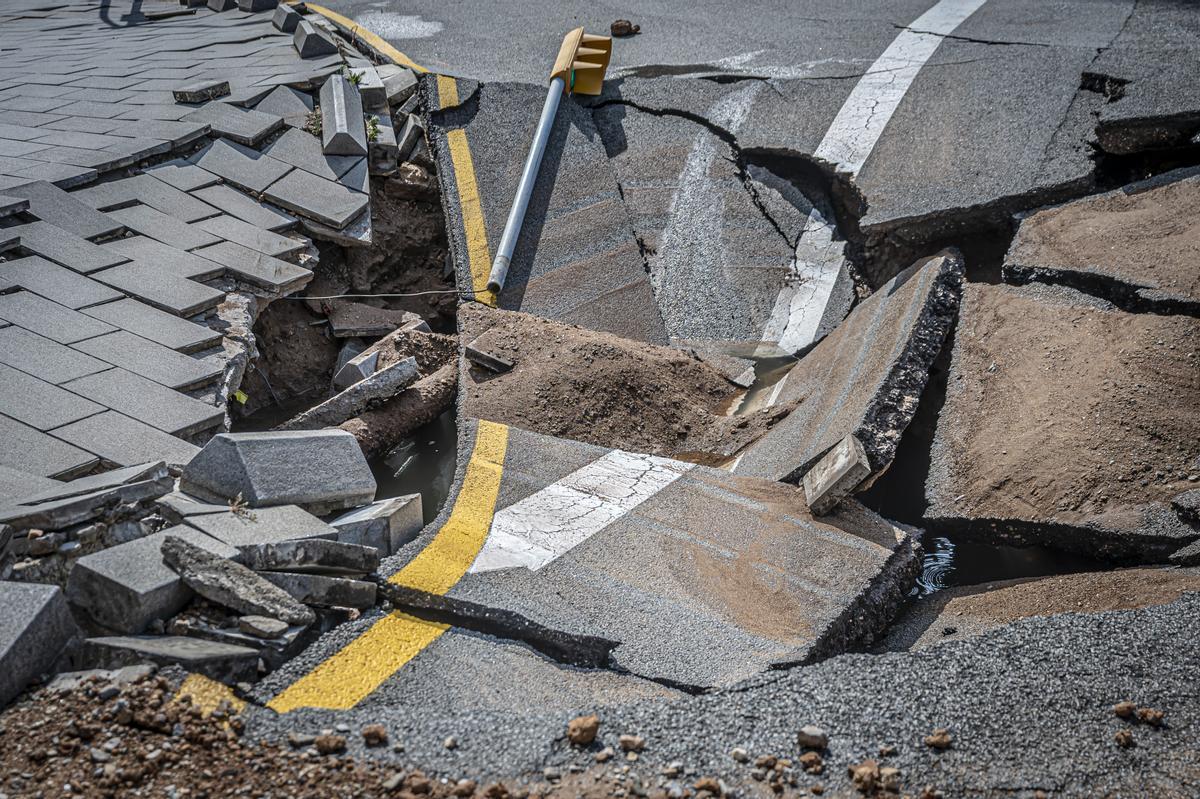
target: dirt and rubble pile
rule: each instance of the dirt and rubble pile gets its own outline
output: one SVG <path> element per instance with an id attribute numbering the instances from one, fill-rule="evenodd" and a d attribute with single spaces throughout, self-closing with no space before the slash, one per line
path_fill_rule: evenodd
<path id="1" fill-rule="evenodd" d="M 717 463 L 753 440 L 791 407 L 782 405 L 754 415 L 728 416 L 724 413 L 741 390 L 710 365 L 693 355 L 515 312 L 493 310 L 479 305 L 466 305 L 460 312 L 463 342 L 513 363 L 515 368 L 501 375 L 474 367 L 467 376 L 463 394 L 465 412 L 472 417 L 508 423 L 535 432 L 638 452 Z"/>

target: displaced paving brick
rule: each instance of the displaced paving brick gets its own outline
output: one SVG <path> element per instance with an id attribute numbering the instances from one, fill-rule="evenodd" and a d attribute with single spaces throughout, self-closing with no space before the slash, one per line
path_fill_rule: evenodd
<path id="1" fill-rule="evenodd" d="M 53 436 L 99 456 L 104 460 L 119 465 L 129 465 L 150 460 L 162 460 L 173 466 L 185 464 L 200 450 L 196 446 L 115 411 L 107 411 L 56 429 L 52 432 Z"/>
<path id="2" fill-rule="evenodd" d="M 365 64 L 359 66 L 350 67 L 350 74 L 357 78 L 357 88 L 363 106 L 370 109 L 379 109 L 387 106 L 388 102 L 386 89 L 380 76 L 373 65 Z M 355 81 L 351 81 L 353 86 Z"/>
<path id="3" fill-rule="evenodd" d="M 322 118 L 322 147 L 324 153 L 330 155 L 367 156 L 366 135 L 362 99 L 357 88 L 351 81 L 340 75 L 333 75 L 323 85 L 319 95 Z"/>
<path id="4" fill-rule="evenodd" d="M 112 368 L 108 364 L 18 326 L 0 327 L 0 362 L 51 383 L 58 384 L 89 374 Z"/>
<path id="5" fill-rule="evenodd" d="M 178 526 L 81 557 L 70 572 L 67 584 L 67 597 L 74 606 L 105 627 L 120 632 L 139 633 L 155 619 L 164 619 L 181 611 L 194 594 L 162 560 L 161 545 L 168 535 L 181 537 L 222 557 L 236 557 L 237 550 L 191 528 Z"/>
<path id="6" fill-rule="evenodd" d="M 66 479 L 88 472 L 97 462 L 96 456 L 88 452 L 52 437 L 31 427 L 4 416 L 0 416 L 0 465 L 21 469 L 40 476 Z"/>
<path id="7" fill-rule="evenodd" d="M 278 116 L 251 109 L 242 109 L 228 103 L 213 101 L 183 118 L 187 121 L 208 124 L 213 133 L 250 147 L 256 147 L 266 138 L 283 126 L 283 119 Z"/>
<path id="8" fill-rule="evenodd" d="M 1069 286 L 1106 299 L 1125 310 L 1200 315 L 1200 274 L 1195 267 L 1195 253 L 1200 244 L 1200 234 L 1195 225 L 1180 225 L 1179 219 L 1195 219 L 1200 212 L 1200 169 L 1190 168 L 1168 173 L 1103 194 L 1095 195 L 1029 214 L 1021 222 L 1002 269 L 1005 281 L 1020 284 L 1036 281 Z"/>
<path id="9" fill-rule="evenodd" d="M 0 218 L 10 216 L 27 210 L 29 206 L 29 201 L 24 198 L 11 196 L 0 194 Z"/>
<path id="10" fill-rule="evenodd" d="M 227 214 L 257 227 L 277 232 L 295 227 L 298 219 L 268 204 L 260 202 L 238 191 L 223 185 L 216 185 L 198 189 L 194 192 L 196 196 Z"/>
<path id="11" fill-rule="evenodd" d="M 143 235 L 185 251 L 217 243 L 220 239 L 200 228 L 145 205 L 136 205 L 107 212 L 110 216 Z"/>
<path id="12" fill-rule="evenodd" d="M 295 504 L 323 512 L 366 504 L 374 499 L 376 482 L 354 436 L 339 430 L 316 431 L 229 433 L 216 435 L 182 473 L 180 489 L 197 496 L 230 499 L 239 496 L 251 507 Z"/>
<path id="13" fill-rule="evenodd" d="M 40 492 L 60 487 L 67 484 L 60 481 L 32 474 L 23 470 L 7 466 L 0 465 L 0 506 L 5 506 L 16 502 L 27 496 Z M 0 551 L 4 545 L 0 542 Z"/>
<path id="14" fill-rule="evenodd" d="M 374 606 L 377 588 L 375 583 L 342 577 L 336 577 L 307 573 L 294 573 L 273 571 L 261 573 L 265 579 L 287 592 L 297 600 L 304 603 L 321 607 L 345 607 L 363 609 Z"/>
<path id="15" fill-rule="evenodd" d="M 423 512 L 421 494 L 411 494 L 380 500 L 364 507 L 352 510 L 331 520 L 330 524 L 339 531 L 339 541 L 370 547 L 387 556 L 398 553 L 401 547 L 413 540 L 423 527 Z"/>
<path id="16" fill-rule="evenodd" d="M 294 505 L 278 506 L 211 514 L 200 514 L 187 517 L 187 524 L 222 542 L 237 547 L 313 538 L 336 540 L 337 531 L 313 515 Z"/>
<path id="17" fill-rule="evenodd" d="M 1200 381 L 1193 354 L 1200 350 L 1200 325 L 1190 317 L 1126 313 L 1071 289 L 1044 286 L 1012 287 L 969 283 L 956 333 L 945 404 L 939 413 L 926 488 L 927 520 L 938 528 L 976 535 L 988 540 L 1040 544 L 1109 557 L 1160 559 L 1200 536 L 1170 508 L 1171 499 L 1194 486 L 1197 431 L 1200 427 Z"/>
<path id="18" fill-rule="evenodd" d="M 201 221 L 197 225 L 207 231 L 228 241 L 234 242 L 270 256 L 287 258 L 296 255 L 306 249 L 309 244 L 306 240 L 285 236 L 255 226 L 231 216 L 223 215 Z"/>
<path id="19" fill-rule="evenodd" d="M 220 342 L 221 334 L 216 331 L 133 299 L 126 299 L 83 309 L 83 313 L 127 331 L 180 352 L 189 353 L 216 345 Z"/>
<path id="20" fill-rule="evenodd" d="M 188 317 L 214 307 L 224 300 L 225 292 L 154 268 L 142 262 L 131 262 L 92 274 L 94 279 L 117 289 L 150 305 L 181 317 Z"/>
<path id="21" fill-rule="evenodd" d="M 202 386 L 212 382 L 219 378 L 222 372 L 221 365 L 193 358 L 125 331 L 117 331 L 106 335 L 76 343 L 74 347 L 81 351 L 177 390 L 185 390 Z"/>
<path id="22" fill-rule="evenodd" d="M 841 440 L 804 475 L 802 485 L 809 508 L 816 515 L 823 515 L 835 507 L 840 500 L 854 491 L 871 473 L 871 468 L 861 444 L 852 434 Z"/>
<path id="23" fill-rule="evenodd" d="M 218 215 L 218 210 L 193 196 L 148 175 L 136 175 L 125 179 L 106 182 L 72 193 L 79 199 L 102 211 L 140 203 L 187 222 L 193 222 Z"/>
<path id="24" fill-rule="evenodd" d="M 80 420 L 101 411 L 103 407 L 68 391 L 8 366 L 0 365 L 0 405 L 5 415 L 43 432 Z"/>
<path id="25" fill-rule="evenodd" d="M 227 80 L 206 80 L 186 84 L 172 91 L 175 102 L 196 104 L 230 95 L 230 85 Z"/>
<path id="26" fill-rule="evenodd" d="M 220 183 L 220 179 L 215 175 L 182 159 L 144 168 L 144 173 L 154 178 L 183 191 L 190 192 Z"/>
<path id="27" fill-rule="evenodd" d="M 374 547 L 323 539 L 306 540 L 239 546 L 240 562 L 257 571 L 284 571 L 288 572 L 360 575 L 373 573 L 377 570 L 382 553 Z"/>
<path id="28" fill-rule="evenodd" d="M 108 242 L 103 246 L 124 256 L 131 261 L 178 277 L 199 280 L 203 280 L 221 275 L 225 270 L 221 264 L 145 236 L 131 236 Z"/>
<path id="29" fill-rule="evenodd" d="M 278 5 L 273 16 L 272 23 L 275 28 L 285 33 L 293 33 L 301 19 L 300 14 L 293 8 L 287 5 Z"/>
<path id="30" fill-rule="evenodd" d="M 63 384 L 64 388 L 92 401 L 175 436 L 186 437 L 222 424 L 225 412 L 208 404 L 179 393 L 160 384 L 122 369 L 114 369 L 80 378 Z"/>
<path id="31" fill-rule="evenodd" d="M 279 4 L 279 0 L 238 0 L 238 8 L 244 12 L 257 13 L 276 9 Z"/>
<path id="32" fill-rule="evenodd" d="M 229 683 L 243 682 L 256 679 L 259 651 L 253 648 L 183 636 L 113 636 L 86 639 L 81 659 L 91 667 L 112 669 L 149 662 L 165 665 L 178 665 L 189 672 L 201 674 L 214 680 Z M 210 0 L 210 5 L 223 2 L 223 0 Z"/>
<path id="33" fill-rule="evenodd" d="M 308 117 L 314 109 L 315 105 L 310 95 L 289 86 L 278 86 L 254 106 L 256 110 L 282 117 L 287 125 L 293 128 L 302 128 L 306 125 Z"/>
<path id="34" fill-rule="evenodd" d="M 0 291 L 16 288 L 23 288 L 37 295 L 71 309 L 76 309 L 122 298 L 122 294 L 95 280 L 36 256 L 22 258 L 0 263 Z"/>
<path id="35" fill-rule="evenodd" d="M 259 195 L 270 185 L 292 170 L 292 166 L 252 149 L 219 138 L 191 158 L 194 164 L 224 179 L 230 183 Z"/>
<path id="36" fill-rule="evenodd" d="M 344 228 L 369 206 L 369 197 L 365 194 L 353 191 L 338 183 L 320 178 L 303 170 L 295 170 L 271 186 L 265 193 L 266 198 L 289 210 L 339 229 Z"/>
<path id="37" fill-rule="evenodd" d="M 296 22 L 293 37 L 293 45 L 301 59 L 309 59 L 338 54 L 339 48 L 331 35 L 322 29 L 314 26 L 306 20 L 301 19 Z"/>
<path id="38" fill-rule="evenodd" d="M 31 680 L 51 671 L 59 656 L 78 631 L 63 593 L 58 586 L 4 581 L 0 581 L 0 606 L 5 609 L 0 615 L 0 706 L 5 706 L 21 692 Z"/>
<path id="39" fill-rule="evenodd" d="M 312 279 L 313 273 L 308 269 L 249 248 L 234 242 L 227 241 L 212 247 L 199 249 L 197 253 L 226 266 L 229 272 L 244 281 L 287 295 L 300 289 Z"/>
<path id="40" fill-rule="evenodd" d="M 398 168 L 399 162 L 399 147 L 391 116 L 386 113 L 382 113 L 377 116 L 377 137 L 373 140 L 369 140 L 368 145 L 369 153 L 368 157 L 370 173 L 376 175 L 383 175 L 390 174 Z"/>
<path id="41" fill-rule="evenodd" d="M 7 228 L 0 235 L 10 234 L 19 237 L 20 248 L 80 273 L 85 274 L 120 264 L 128 259 L 118 253 L 92 243 L 48 222 L 37 221 Z"/>
<path id="42" fill-rule="evenodd" d="M 14 325 L 18 325 L 62 344 L 70 344 L 115 331 L 112 326 L 27 291 L 20 291 L 9 294 L 0 295 L 0 318 Z"/>
<path id="43" fill-rule="evenodd" d="M 929 370 L 956 315 L 962 288 L 962 259 L 955 251 L 948 251 L 918 263 L 896 276 L 855 308 L 841 325 L 814 347 L 785 375 L 777 403 L 799 405 L 760 439 L 744 451 L 735 473 L 793 482 L 844 437 L 853 434 L 861 443 L 873 472 L 880 472 L 892 461 L 900 436 L 912 417 L 929 377 Z"/>
<path id="44" fill-rule="evenodd" d="M 318 176 L 331 181 L 337 181 L 361 161 L 360 157 L 353 156 L 329 155 L 323 153 L 320 140 L 304 130 L 293 129 L 286 132 L 268 147 L 265 152 L 273 157 Z"/>
<path id="45" fill-rule="evenodd" d="M 376 68 L 385 87 L 387 102 L 394 107 L 401 105 L 413 95 L 417 86 L 416 76 L 413 71 L 402 66 L 391 64 L 384 64 Z"/>

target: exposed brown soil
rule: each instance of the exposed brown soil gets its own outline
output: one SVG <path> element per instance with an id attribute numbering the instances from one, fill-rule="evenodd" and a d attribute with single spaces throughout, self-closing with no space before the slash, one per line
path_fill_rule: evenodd
<path id="1" fill-rule="evenodd" d="M 1008 260 L 1024 266 L 1059 269 L 1097 270 L 1130 282 L 1200 299 L 1200 269 L 1196 268 L 1200 253 L 1200 178 L 1171 183 L 1144 191 L 1128 192 L 1123 189 L 1036 212 L 1023 222 Z"/>
<path id="2" fill-rule="evenodd" d="M 253 327 L 259 356 L 243 380 L 241 389 L 249 398 L 244 407 L 245 414 L 277 403 L 284 404 L 300 398 L 319 399 L 328 388 L 341 343 L 329 334 L 321 316 L 312 312 L 305 303 L 288 299 L 280 299 L 271 303 L 263 310 Z"/>
<path id="3" fill-rule="evenodd" d="M 956 337 L 946 403 L 941 412 L 934 455 L 936 461 L 931 479 L 937 514 L 967 514 L 993 518 L 1050 519 L 1072 524 L 1106 515 L 1111 519 L 1139 504 L 1166 500 L 1196 484 L 1200 439 L 1200 325 L 1193 319 L 1106 310 L 1064 291 L 973 284 L 968 287 Z"/>
<path id="4" fill-rule="evenodd" d="M 716 369 L 693 355 L 515 312 L 501 311 L 470 303 L 460 311 L 463 342 L 514 363 L 513 370 L 499 375 L 472 365 L 462 393 L 465 412 L 472 417 L 507 423 L 527 430 L 600 445 L 717 464 L 760 435 L 792 407 L 787 404 L 745 416 L 726 417 L 725 410 L 740 391 Z"/>

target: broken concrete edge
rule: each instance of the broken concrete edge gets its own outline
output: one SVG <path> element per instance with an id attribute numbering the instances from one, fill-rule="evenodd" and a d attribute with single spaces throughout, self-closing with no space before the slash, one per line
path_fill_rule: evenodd
<path id="1" fill-rule="evenodd" d="M 31 506 L 19 506 L 0 511 L 0 521 L 14 531 L 33 529 L 52 531 L 74 526 L 106 514 L 120 506 L 138 504 L 161 497 L 170 492 L 174 485 L 174 479 L 164 473 L 160 478 L 123 484 L 82 495 Z"/>
<path id="2" fill-rule="evenodd" d="M 1114 155 L 1133 155 L 1148 151 L 1167 150 L 1188 146 L 1200 128 L 1200 115 L 1191 110 L 1171 115 L 1099 121 L 1095 130 L 1098 145 L 1103 152 Z"/>
<path id="3" fill-rule="evenodd" d="M 849 495 L 871 475 L 871 468 L 861 442 L 852 434 L 846 436 L 832 448 L 810 469 L 803 475 L 802 486 L 809 509 L 816 516 L 824 515 L 836 507 L 840 500 Z"/>
<path id="4" fill-rule="evenodd" d="M 375 372 L 354 383 L 329 399 L 301 413 L 273 429 L 278 431 L 299 430 L 309 430 L 336 425 L 381 405 L 409 387 L 419 376 L 415 357 L 410 357 Z"/>
<path id="5" fill-rule="evenodd" d="M 1200 301 L 1125 281 L 1097 270 L 1059 269 L 1026 266 L 1007 262 L 1002 266 L 1002 277 L 1007 284 L 1021 286 L 1036 282 L 1067 287 L 1103 299 L 1123 311 L 1131 313 L 1152 313 L 1164 315 L 1179 315 L 1200 316 Z"/>

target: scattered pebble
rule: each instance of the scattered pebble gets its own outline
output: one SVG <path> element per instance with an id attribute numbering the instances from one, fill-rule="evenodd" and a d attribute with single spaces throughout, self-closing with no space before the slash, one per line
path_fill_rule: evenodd
<path id="1" fill-rule="evenodd" d="M 619 19 L 610 24 L 610 32 L 612 36 L 619 37 L 625 37 L 634 35 L 640 32 L 640 26 L 633 23 L 629 20 L 623 19 Z"/>
<path id="2" fill-rule="evenodd" d="M 453 736 L 449 736 L 443 741 L 443 745 L 445 749 L 449 750 L 453 750 L 458 747 L 458 743 L 457 738 Z"/>
<path id="3" fill-rule="evenodd" d="M 813 774 L 820 774 L 823 770 L 823 759 L 816 751 L 808 751 L 801 755 L 799 759 L 799 763 L 806 773 Z"/>
<path id="4" fill-rule="evenodd" d="M 1163 711 L 1147 707 L 1137 709 L 1136 714 L 1139 721 L 1157 727 L 1162 726 L 1165 715 Z"/>
<path id="5" fill-rule="evenodd" d="M 458 797 L 470 797 L 474 795 L 478 784 L 473 780 L 463 778 L 457 781 L 453 791 L 454 795 Z"/>
<path id="6" fill-rule="evenodd" d="M 923 787 L 917 799 L 944 799 L 944 793 L 930 785 L 928 785 Z"/>
<path id="7" fill-rule="evenodd" d="M 645 748 L 646 742 L 642 736 L 631 734 L 623 734 L 618 737 L 618 742 L 622 750 L 628 752 L 640 752 Z"/>
<path id="8" fill-rule="evenodd" d="M 890 767 L 881 767 L 879 770 L 879 785 L 884 791 L 898 793 L 901 787 L 901 773 L 898 768 Z"/>
<path id="9" fill-rule="evenodd" d="M 736 747 L 730 751 L 730 755 L 736 762 L 743 763 L 747 762 L 749 759 L 749 755 L 746 749 L 740 747 Z"/>
<path id="10" fill-rule="evenodd" d="M 952 740 L 948 730 L 944 728 L 935 728 L 931 734 L 924 739 L 924 743 L 928 746 L 932 748 L 943 750 L 950 748 Z"/>
<path id="11" fill-rule="evenodd" d="M 863 794 L 872 794 L 880 785 L 880 768 L 877 761 L 869 759 L 861 763 L 848 765 L 848 773 L 855 788 Z"/>
<path id="12" fill-rule="evenodd" d="M 828 736 L 823 729 L 814 725 L 806 725 L 800 729 L 797 735 L 797 741 L 799 746 L 803 748 L 816 749 L 825 749 L 828 744 Z"/>
<path id="13" fill-rule="evenodd" d="M 543 769 L 543 778 L 549 782 L 555 782 L 561 779 L 561 771 L 557 768 L 548 766 Z"/>
<path id="14" fill-rule="evenodd" d="M 369 747 L 376 747 L 386 745 L 388 741 L 388 733 L 383 724 L 370 724 L 363 727 L 361 733 L 363 737 L 365 745 Z"/>
<path id="15" fill-rule="evenodd" d="M 1132 717 L 1136 711 L 1136 705 L 1130 701 L 1122 701 L 1113 706 L 1113 712 L 1120 718 L 1128 719 Z"/>
<path id="16" fill-rule="evenodd" d="M 326 755 L 340 753 L 346 751 L 346 740 L 344 736 L 326 733 L 315 737 L 314 744 L 319 754 Z"/>
<path id="17" fill-rule="evenodd" d="M 889 744 L 880 745 L 879 752 L 879 757 L 889 757 L 895 755 L 897 752 L 897 746 Z"/>
<path id="18" fill-rule="evenodd" d="M 612 747 L 606 746 L 601 751 L 597 752 L 594 756 L 595 761 L 599 763 L 604 763 L 611 759 L 615 754 Z"/>
<path id="19" fill-rule="evenodd" d="M 571 744 L 577 746 L 587 746 L 594 742 L 599 730 L 600 721 L 597 715 L 587 715 L 572 719 L 568 724 L 567 737 Z"/>
<path id="20" fill-rule="evenodd" d="M 701 792 L 705 792 L 717 796 L 722 796 L 724 792 L 720 783 L 715 777 L 702 777 L 695 782 L 693 786 L 696 791 Z"/>
<path id="21" fill-rule="evenodd" d="M 1134 737 L 1131 730 L 1127 729 L 1119 729 L 1114 736 L 1114 740 L 1117 745 L 1123 748 L 1128 748 L 1134 746 Z"/>

